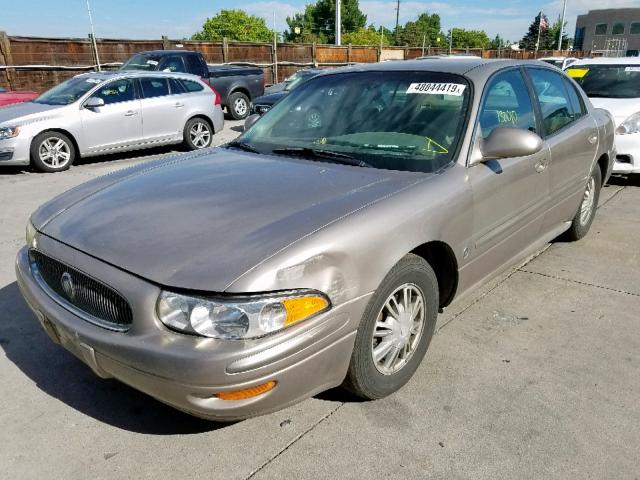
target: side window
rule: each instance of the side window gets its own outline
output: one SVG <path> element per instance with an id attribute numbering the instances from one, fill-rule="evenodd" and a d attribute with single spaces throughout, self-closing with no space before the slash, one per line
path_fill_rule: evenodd
<path id="1" fill-rule="evenodd" d="M 188 69 L 189 73 L 190 73 L 202 76 L 205 75 L 206 77 L 206 72 L 203 71 L 204 68 L 198 56 L 194 55 L 186 55 L 186 62 Z"/>
<path id="2" fill-rule="evenodd" d="M 201 91 L 205 88 L 199 83 L 191 80 L 182 79 L 181 81 L 183 85 L 187 92 L 196 92 Z"/>
<path id="3" fill-rule="evenodd" d="M 92 96 L 103 99 L 106 105 L 110 104 L 130 101 L 136 99 L 135 87 L 133 79 L 123 79 L 110 82 L 100 87 Z"/>
<path id="4" fill-rule="evenodd" d="M 177 79 L 173 78 L 169 79 L 169 87 L 170 85 L 171 94 L 181 94 L 186 92 L 186 91 L 182 83 Z"/>
<path id="5" fill-rule="evenodd" d="M 182 57 L 178 55 L 171 55 L 161 59 L 160 64 L 158 67 L 158 71 L 187 73 Z"/>
<path id="6" fill-rule="evenodd" d="M 595 35 L 605 35 L 607 34 L 608 24 L 604 23 L 600 23 L 602 24 L 596 24 L 595 29 Z"/>
<path id="7" fill-rule="evenodd" d="M 530 74 L 541 110 L 542 114 L 542 120 L 544 131 L 547 135 L 551 135 L 561 129 L 574 120 L 572 112 L 572 107 L 564 83 L 565 81 L 561 75 L 549 70 L 535 69 L 528 69 Z"/>
<path id="8" fill-rule="evenodd" d="M 563 79 L 565 83 L 565 87 L 567 91 L 570 102 L 573 118 L 574 120 L 580 118 L 586 113 L 584 105 L 574 85 L 567 79 Z"/>
<path id="9" fill-rule="evenodd" d="M 625 23 L 623 22 L 617 22 L 613 24 L 612 30 L 612 34 L 615 35 L 619 35 L 624 34 L 625 28 Z"/>
<path id="10" fill-rule="evenodd" d="M 536 123 L 531 99 L 520 70 L 511 70 L 495 76 L 488 85 L 480 112 L 480 118 L 479 122 L 482 137 L 485 138 L 497 127 L 507 126 L 525 129 L 536 132 Z"/>
<path id="11" fill-rule="evenodd" d="M 632 22 L 630 25 L 630 34 L 636 35 L 634 34 L 640 34 L 640 22 Z"/>
<path id="12" fill-rule="evenodd" d="M 141 86 L 144 99 L 145 98 L 150 98 L 164 96 L 169 94 L 169 88 L 168 83 L 166 78 L 150 78 L 141 78 L 140 81 Z"/>

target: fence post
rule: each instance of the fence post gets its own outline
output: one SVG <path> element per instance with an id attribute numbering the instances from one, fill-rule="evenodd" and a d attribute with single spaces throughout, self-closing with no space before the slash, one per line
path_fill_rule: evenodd
<path id="1" fill-rule="evenodd" d="M 316 42 L 313 42 L 312 47 L 312 62 L 315 68 L 317 68 L 317 61 L 316 54 L 317 56 Z"/>
<path id="2" fill-rule="evenodd" d="M 13 65 L 13 61 L 11 51 L 10 42 L 6 32 L 0 30 L 0 51 L 3 55 L 6 63 L 6 65 Z M 16 87 L 15 76 L 13 69 L 5 69 L 8 83 L 10 89 L 14 89 Z"/>
<path id="3" fill-rule="evenodd" d="M 160 38 L 162 38 L 163 50 L 170 50 L 171 48 L 171 46 L 169 40 L 167 36 L 164 35 Z"/>
<path id="4" fill-rule="evenodd" d="M 223 59 L 223 63 L 227 63 L 228 59 L 228 41 L 226 37 L 223 37 L 222 47 L 223 51 L 222 50 Z"/>
<path id="5" fill-rule="evenodd" d="M 352 47 L 351 43 L 348 44 L 347 55 L 347 63 L 349 64 L 351 63 L 352 51 Z"/>

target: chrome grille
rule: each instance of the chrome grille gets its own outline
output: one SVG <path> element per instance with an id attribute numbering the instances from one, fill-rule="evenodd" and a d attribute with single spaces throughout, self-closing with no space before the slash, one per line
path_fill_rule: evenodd
<path id="1" fill-rule="evenodd" d="M 104 284 L 75 269 L 36 250 L 30 250 L 30 257 L 34 274 L 41 279 L 51 291 L 47 293 L 64 306 L 65 303 L 85 314 L 82 317 L 91 322 L 107 328 L 118 330 L 126 330 L 132 324 L 132 311 L 127 301 L 116 291 Z"/>

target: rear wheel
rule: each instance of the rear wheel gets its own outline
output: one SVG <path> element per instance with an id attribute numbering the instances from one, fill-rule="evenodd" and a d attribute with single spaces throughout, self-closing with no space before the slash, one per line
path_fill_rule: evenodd
<path id="1" fill-rule="evenodd" d="M 250 101 L 247 95 L 241 92 L 234 92 L 229 96 L 228 101 L 228 109 L 231 116 L 236 120 L 240 120 L 246 118 L 250 112 Z"/>
<path id="2" fill-rule="evenodd" d="M 412 376 L 424 357 L 434 332 L 438 310 L 438 290 L 437 279 L 431 266 L 423 259 L 410 253 L 400 261 L 387 275 L 367 306 L 357 333 L 351 360 L 344 387 L 360 397 L 367 399 L 375 399 L 384 397 L 400 389 Z"/>
<path id="3" fill-rule="evenodd" d="M 39 171 L 51 173 L 67 170 L 74 162 L 76 154 L 74 144 L 68 136 L 62 133 L 54 131 L 49 131 L 37 135 L 32 142 L 30 152 L 31 161 L 34 167 Z"/>
<path id="4" fill-rule="evenodd" d="M 213 129 L 208 121 L 200 117 L 196 117 L 189 120 L 185 126 L 184 131 L 184 143 L 187 148 L 191 150 L 197 150 L 209 147 L 211 145 L 213 134 Z"/>
<path id="5" fill-rule="evenodd" d="M 594 219 L 598 204 L 602 181 L 602 175 L 599 167 L 596 165 L 587 182 L 579 209 L 573 219 L 570 228 L 564 234 L 565 239 L 571 241 L 577 241 L 584 237 L 588 232 Z"/>

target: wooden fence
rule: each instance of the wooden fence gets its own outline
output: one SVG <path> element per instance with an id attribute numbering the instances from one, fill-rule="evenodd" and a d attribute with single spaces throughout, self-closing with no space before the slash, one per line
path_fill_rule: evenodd
<path id="1" fill-rule="evenodd" d="M 179 49 L 200 51 L 209 64 L 234 63 L 258 65 L 264 69 L 267 83 L 277 83 L 301 68 L 313 66 L 326 67 L 345 65 L 352 63 L 369 63 L 385 60 L 400 60 L 411 59 L 424 55 L 448 53 L 448 49 L 432 48 L 361 46 L 350 45 L 344 46 L 305 44 L 279 43 L 276 48 L 270 43 L 226 42 L 205 42 L 186 40 L 172 40 L 164 37 L 156 40 L 97 39 L 97 56 L 103 69 L 115 68 L 133 54 L 141 51 Z M 97 64 L 96 53 L 90 38 L 49 38 L 10 36 L 0 30 L 0 86 L 16 90 L 28 90 L 43 91 L 78 73 L 95 69 Z M 567 54 L 559 51 L 529 51 L 466 49 L 454 49 L 452 53 L 465 53 L 478 55 L 487 58 L 509 58 L 528 59 Z"/>

